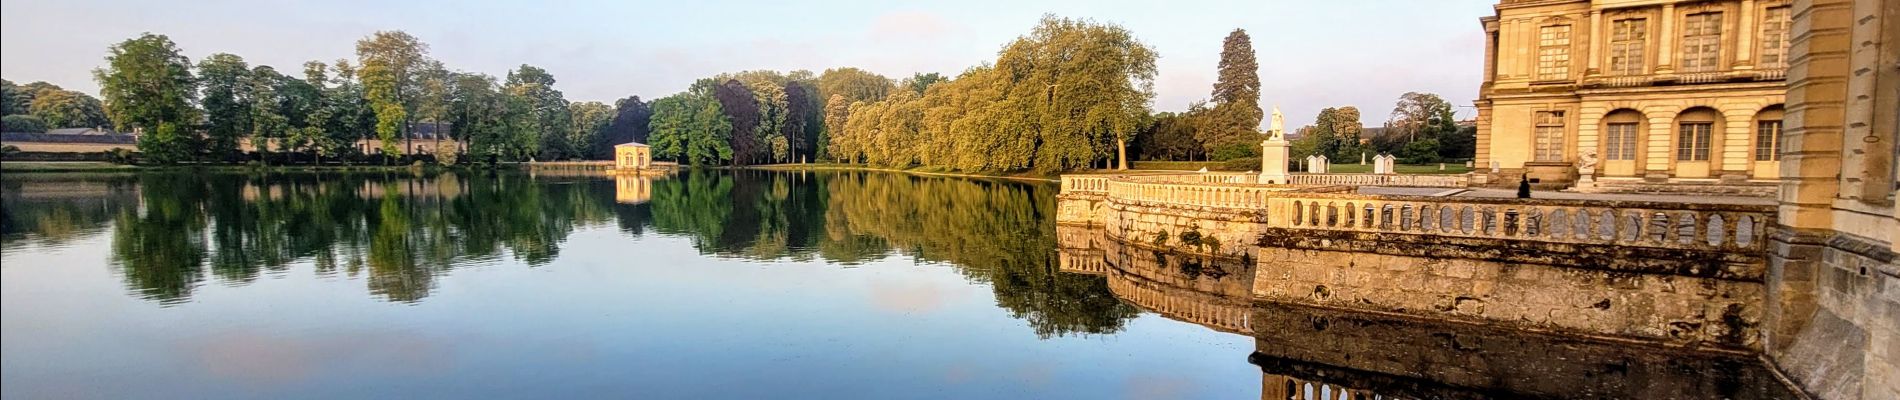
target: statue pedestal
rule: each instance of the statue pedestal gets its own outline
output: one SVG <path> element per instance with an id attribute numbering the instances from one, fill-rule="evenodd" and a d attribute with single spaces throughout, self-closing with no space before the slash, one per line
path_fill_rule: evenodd
<path id="1" fill-rule="evenodd" d="M 1593 188 L 1597 185 L 1594 179 L 1594 168 L 1579 168 L 1579 177 L 1575 186 L 1578 188 Z"/>
<path id="2" fill-rule="evenodd" d="M 1290 144 L 1279 135 L 1273 135 L 1268 139 L 1262 142 L 1261 163 L 1262 162 L 1258 183 L 1263 184 L 1286 184 L 1290 183 L 1287 167 L 1290 154 Z"/>

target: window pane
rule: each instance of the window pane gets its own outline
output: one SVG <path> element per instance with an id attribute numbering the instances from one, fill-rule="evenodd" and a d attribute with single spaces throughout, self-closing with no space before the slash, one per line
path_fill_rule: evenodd
<path id="1" fill-rule="evenodd" d="M 1685 123 L 1680 125 L 1678 139 L 1678 149 L 1677 160 L 1682 161 L 1707 161 L 1709 157 L 1712 123 Z"/>
<path id="2" fill-rule="evenodd" d="M 1780 143 L 1782 122 L 1777 120 L 1765 120 L 1758 123 L 1755 160 L 1760 161 L 1776 161 L 1780 159 Z"/>

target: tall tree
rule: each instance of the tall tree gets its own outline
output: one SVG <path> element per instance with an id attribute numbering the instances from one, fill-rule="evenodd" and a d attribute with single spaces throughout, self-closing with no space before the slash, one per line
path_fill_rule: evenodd
<path id="1" fill-rule="evenodd" d="M 569 128 L 567 142 L 577 147 L 576 151 L 569 154 L 570 157 L 580 158 L 602 153 L 601 149 L 595 147 L 605 142 L 599 138 L 604 136 L 612 120 L 615 116 L 615 108 L 604 103 L 596 102 L 577 102 L 570 105 L 571 122 Z"/>
<path id="2" fill-rule="evenodd" d="M 615 101 L 615 113 L 605 135 L 602 135 L 604 142 L 601 149 L 605 152 L 596 155 L 596 157 L 610 158 L 613 145 L 632 142 L 645 143 L 649 141 L 649 126 L 653 112 L 649 103 L 642 101 L 638 95 Z"/>
<path id="3" fill-rule="evenodd" d="M 252 131 L 251 125 L 252 105 L 250 81 L 251 68 L 241 57 L 227 53 L 215 53 L 198 62 L 198 70 L 206 122 L 206 149 L 215 159 L 228 160 L 237 155 L 241 138 Z"/>
<path id="4" fill-rule="evenodd" d="M 121 130 L 150 131 L 140 136 L 139 149 L 148 160 L 161 163 L 173 163 L 190 157 L 195 141 L 187 128 L 197 120 L 197 114 L 192 105 L 196 98 L 197 89 L 190 69 L 191 63 L 167 36 L 147 33 L 112 46 L 106 59 L 108 66 L 94 71 L 95 79 L 99 81 L 109 116 Z"/>
<path id="5" fill-rule="evenodd" d="M 736 165 L 748 164 L 757 160 L 762 152 L 762 142 L 758 134 L 758 129 L 764 116 L 750 87 L 735 79 L 713 84 L 713 96 L 720 104 L 721 109 L 729 119 L 732 129 L 729 139 L 732 155 L 731 161 Z M 712 83 L 702 79 L 703 85 Z"/>
<path id="6" fill-rule="evenodd" d="M 568 103 L 561 92 L 552 87 L 557 82 L 553 76 L 541 68 L 524 64 L 508 74 L 504 87 L 506 93 L 517 106 L 525 119 L 516 124 L 515 137 L 523 156 L 536 155 L 548 158 L 563 158 L 574 151 L 563 133 L 567 132 L 570 122 Z"/>
<path id="7" fill-rule="evenodd" d="M 268 155 L 271 149 L 272 142 L 285 137 L 291 127 L 288 118 L 283 114 L 285 101 L 277 90 L 280 83 L 288 79 L 268 66 L 258 66 L 251 71 L 246 82 L 250 107 L 248 111 L 251 129 L 249 133 L 250 142 L 263 160 L 268 163 Z"/>
<path id="8" fill-rule="evenodd" d="M 824 110 L 824 131 L 819 140 L 818 148 L 824 152 L 826 157 L 852 163 L 858 160 L 854 157 L 847 157 L 843 148 L 844 142 L 838 137 L 844 130 L 849 115 L 849 111 L 853 104 L 842 94 L 832 94 L 826 102 Z"/>
<path id="9" fill-rule="evenodd" d="M 385 142 L 382 148 L 387 152 L 392 152 L 396 147 L 390 141 L 399 136 L 408 140 L 408 130 L 417 114 L 418 84 L 420 72 L 429 65 L 427 45 L 408 33 L 399 31 L 378 31 L 357 42 L 356 49 L 359 64 L 364 69 L 359 73 L 365 86 L 369 88 L 369 104 L 379 118 L 377 133 Z M 389 118 L 395 118 L 388 123 L 380 120 Z M 386 133 L 385 124 L 392 130 Z"/>
<path id="10" fill-rule="evenodd" d="M 1223 150 L 1210 152 L 1232 154 L 1246 154 L 1255 152 L 1232 149 L 1238 146 L 1249 150 L 1253 148 L 1263 113 L 1259 103 L 1261 85 L 1258 75 L 1258 66 L 1249 36 L 1243 29 L 1235 29 L 1225 38 L 1218 66 L 1218 76 L 1210 99 L 1216 104 L 1208 117 L 1208 123 L 1202 131 L 1201 140 L 1214 148 Z"/>
<path id="11" fill-rule="evenodd" d="M 404 121 L 408 120 L 408 113 L 399 97 L 398 82 L 387 61 L 378 59 L 371 59 L 364 63 L 360 72 L 368 105 L 376 117 L 375 132 L 380 144 L 379 148 L 384 156 L 385 164 L 399 151 L 396 142 L 402 131 Z"/>

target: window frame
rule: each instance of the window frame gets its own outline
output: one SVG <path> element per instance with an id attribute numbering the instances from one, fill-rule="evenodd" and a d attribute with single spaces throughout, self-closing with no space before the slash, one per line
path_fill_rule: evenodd
<path id="1" fill-rule="evenodd" d="M 1759 35 L 1760 47 L 1757 59 L 1759 66 L 1777 68 L 1785 68 L 1789 65 L 1787 58 L 1790 52 L 1792 29 L 1792 5 L 1779 5 L 1764 8 Z M 1770 56 L 1775 57 L 1775 61 L 1767 61 Z M 1778 10 L 1781 16 L 1776 18 Z"/>
<path id="2" fill-rule="evenodd" d="M 1708 11 L 1688 14 L 1683 19 L 1679 43 L 1678 69 L 1683 72 L 1707 72 L 1719 70 L 1723 59 L 1722 45 L 1724 16 L 1722 11 Z"/>
<path id="3" fill-rule="evenodd" d="M 1570 78 L 1570 51 L 1574 38 L 1572 34 L 1574 30 L 1571 24 L 1554 24 L 1541 26 L 1538 32 L 1537 58 L 1535 75 L 1538 80 L 1561 80 Z"/>
<path id="4" fill-rule="evenodd" d="M 1537 162 L 1560 162 L 1565 161 L 1564 151 L 1566 146 L 1567 136 L 1565 118 L 1566 114 L 1564 110 L 1540 110 L 1533 113 L 1533 154 L 1532 161 Z"/>
<path id="5" fill-rule="evenodd" d="M 1686 121 L 1678 123 L 1677 144 L 1677 154 L 1676 161 L 1691 162 L 1705 162 L 1710 161 L 1710 153 L 1712 145 L 1714 123 L 1706 121 Z M 1696 127 L 1702 128 L 1696 131 Z"/>
<path id="6" fill-rule="evenodd" d="M 1756 121 L 1756 127 L 1754 161 L 1781 161 L 1782 140 L 1785 136 L 1785 126 L 1782 119 L 1765 119 Z"/>
<path id="7" fill-rule="evenodd" d="M 1640 132 L 1640 122 L 1615 122 L 1606 124 L 1604 142 L 1605 146 L 1604 161 L 1632 161 L 1636 159 L 1636 147 L 1638 143 Z"/>
<path id="8" fill-rule="evenodd" d="M 1647 47 L 1647 17 L 1628 17 L 1611 20 L 1611 37 L 1608 51 L 1611 75 L 1641 75 L 1647 71 L 1646 57 Z"/>

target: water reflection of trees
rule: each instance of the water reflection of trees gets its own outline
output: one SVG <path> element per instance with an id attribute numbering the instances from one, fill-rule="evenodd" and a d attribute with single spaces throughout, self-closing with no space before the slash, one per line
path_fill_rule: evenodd
<path id="1" fill-rule="evenodd" d="M 590 226 L 614 227 L 634 237 L 655 234 L 688 238 L 702 254 L 756 260 L 817 260 L 855 266 L 901 254 L 926 263 L 948 264 L 971 281 L 991 284 L 1000 305 L 1044 335 L 1117 332 L 1137 311 L 1115 299 L 1102 277 L 1059 273 L 1054 248 L 1053 185 L 870 173 L 739 171 L 690 171 L 673 178 L 635 185 L 595 178 L 534 178 L 520 173 L 392 174 L 127 174 L 89 186 L 85 201 L 36 201 L 20 192 L 46 196 L 50 190 L 12 190 L 23 184 L 9 178 L 3 244 L 11 247 L 38 240 L 71 240 L 77 232 L 112 225 L 111 262 L 131 292 L 162 303 L 184 302 L 204 282 L 241 286 L 300 262 L 312 263 L 316 274 L 362 277 L 371 294 L 390 301 L 411 302 L 424 299 L 453 267 L 511 256 L 533 267 L 554 260 L 570 232 Z M 644 202 L 615 201 L 619 186 L 651 190 Z"/>
<path id="2" fill-rule="evenodd" d="M 951 264 L 969 280 L 992 285 L 998 304 L 1032 325 L 1043 337 L 1073 333 L 1108 333 L 1118 331 L 1137 311 L 1114 298 L 1101 277 L 1059 273 L 1054 251 L 1053 186 L 979 180 L 922 177 L 884 173 L 820 173 L 737 171 L 729 172 L 694 172 L 656 183 L 651 204 L 652 229 L 662 233 L 689 236 L 702 253 L 752 259 L 820 259 L 850 266 L 902 253 L 924 262 Z"/>

